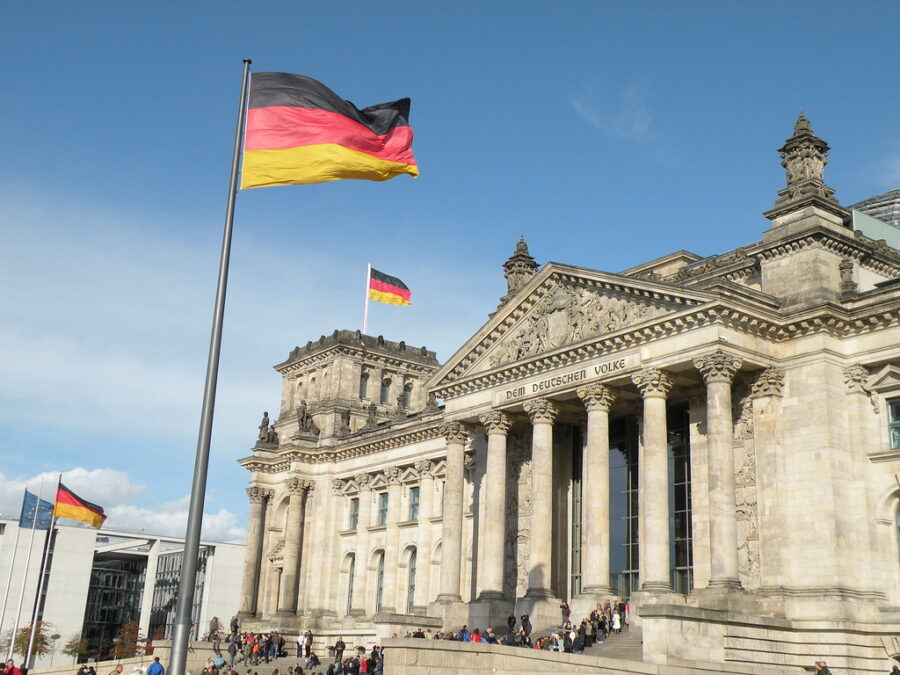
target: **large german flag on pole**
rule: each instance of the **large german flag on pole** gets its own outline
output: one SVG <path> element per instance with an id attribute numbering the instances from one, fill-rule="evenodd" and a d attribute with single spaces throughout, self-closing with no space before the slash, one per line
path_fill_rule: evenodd
<path id="1" fill-rule="evenodd" d="M 407 286 L 399 279 L 385 274 L 373 268 L 370 268 L 370 274 L 368 294 L 368 298 L 380 302 L 387 304 L 402 305 L 411 305 L 411 292 Z"/>
<path id="2" fill-rule="evenodd" d="M 419 175 L 412 149 L 413 132 L 408 122 L 410 98 L 376 105 L 360 110 L 316 80 L 300 75 L 267 72 L 251 74 L 251 78 L 244 147 L 241 188 L 295 184 L 319 183 L 343 179 L 387 180 L 401 174 Z"/>
<path id="3" fill-rule="evenodd" d="M 79 497 L 61 483 L 59 483 L 54 511 L 55 516 L 81 521 L 99 529 L 102 525 L 106 518 L 103 508 Z"/>

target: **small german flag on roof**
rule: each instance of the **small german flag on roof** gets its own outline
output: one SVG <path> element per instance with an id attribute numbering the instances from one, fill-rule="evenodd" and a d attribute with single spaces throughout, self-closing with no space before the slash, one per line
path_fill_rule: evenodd
<path id="1" fill-rule="evenodd" d="M 252 74 L 244 146 L 241 188 L 294 184 L 318 183 L 346 179 L 387 180 L 401 174 L 417 176 L 419 172 L 412 150 L 413 133 L 409 121 L 410 98 L 376 105 L 360 110 L 314 79 L 300 75 L 267 72 Z"/>

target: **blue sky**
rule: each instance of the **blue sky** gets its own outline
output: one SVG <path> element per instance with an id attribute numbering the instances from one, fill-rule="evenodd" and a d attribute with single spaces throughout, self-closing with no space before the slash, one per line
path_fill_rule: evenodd
<path id="1" fill-rule="evenodd" d="M 896 30 L 900 22 L 900 4 L 893 2 L 399 2 L 375 8 L 369 3 L 58 2 L 6 4 L 0 23 L 0 61 L 5 89 L 0 114 L 5 160 L 0 165 L 0 513 L 16 513 L 23 484 L 62 470 L 69 486 L 111 510 L 110 524 L 182 533 L 195 446 L 242 60 L 253 58 L 253 69 L 301 73 L 317 78 L 361 107 L 409 95 L 420 178 L 261 189 L 239 194 L 206 522 L 208 537 L 240 538 L 246 517 L 245 474 L 233 461 L 249 452 L 262 409 L 277 410 L 280 382 L 272 368 L 295 346 L 338 328 L 360 328 L 366 262 L 402 279 L 414 290 L 412 308 L 372 305 L 369 332 L 435 349 L 444 361 L 481 325 L 506 290 L 500 267 L 523 233 L 535 258 L 615 271 L 681 248 L 706 256 L 757 240 L 768 224 L 762 216 L 785 181 L 776 152 L 802 108 L 832 149 L 826 178 L 844 205 L 900 185 Z"/>

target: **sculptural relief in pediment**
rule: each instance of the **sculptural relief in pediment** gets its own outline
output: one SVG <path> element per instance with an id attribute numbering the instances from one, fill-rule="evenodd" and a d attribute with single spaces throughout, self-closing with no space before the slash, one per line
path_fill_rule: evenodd
<path id="1" fill-rule="evenodd" d="M 572 286 L 557 282 L 537 302 L 525 316 L 516 323 L 490 352 L 487 357 L 490 367 L 495 367 L 530 357 L 648 320 L 673 311 L 664 304 L 609 291 L 577 286 Z"/>

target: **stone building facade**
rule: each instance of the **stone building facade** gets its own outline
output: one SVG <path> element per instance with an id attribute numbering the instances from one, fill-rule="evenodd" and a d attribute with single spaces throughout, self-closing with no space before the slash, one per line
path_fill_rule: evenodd
<path id="1" fill-rule="evenodd" d="M 900 495 L 900 252 L 848 228 L 848 214 L 823 179 L 828 149 L 802 114 L 780 152 L 787 177 L 760 240 L 706 259 L 683 250 L 615 274 L 552 263 L 539 268 L 522 239 L 504 266 L 509 291 L 487 323 L 443 365 L 426 350 L 342 330 L 295 350 L 277 369 L 285 378 L 278 422 L 264 419 L 252 455 L 239 461 L 250 471 L 250 515 L 241 607 L 247 625 L 293 631 L 309 628 L 327 640 L 338 634 L 360 645 L 414 627 L 505 626 L 509 612 L 529 611 L 537 631 L 557 623 L 562 599 L 581 617 L 606 598 L 626 597 L 643 632 L 645 660 L 674 665 L 698 662 L 798 666 L 822 657 L 843 673 L 880 673 L 900 651 L 900 556 L 897 513 Z"/>

